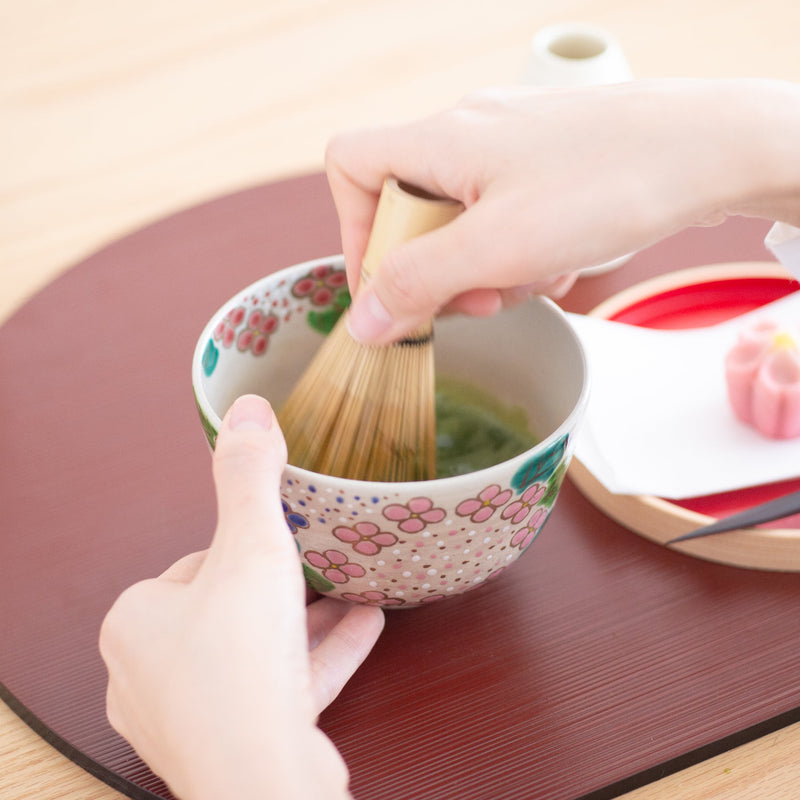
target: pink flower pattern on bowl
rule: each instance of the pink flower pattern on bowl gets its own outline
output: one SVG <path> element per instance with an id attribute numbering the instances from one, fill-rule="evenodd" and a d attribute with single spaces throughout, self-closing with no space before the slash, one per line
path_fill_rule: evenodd
<path id="1" fill-rule="evenodd" d="M 510 541 L 511 547 L 517 547 L 523 551 L 529 547 L 543 526 L 549 514 L 549 510 L 543 507 L 539 507 L 534 513 L 529 520 L 526 526 L 515 532 Z"/>
<path id="2" fill-rule="evenodd" d="M 384 508 L 383 515 L 389 520 L 397 522 L 400 530 L 406 533 L 417 533 L 423 530 L 428 524 L 441 522 L 447 516 L 443 509 L 434 507 L 432 501 L 424 496 L 411 499 L 406 505 L 392 504 Z"/>
<path id="3" fill-rule="evenodd" d="M 443 599 L 458 591 L 471 591 L 485 585 L 486 581 L 502 573 L 535 539 L 549 516 L 569 458 L 566 437 L 537 458 L 548 462 L 549 477 L 537 470 L 543 481 L 502 490 L 499 484 L 490 484 L 475 496 L 454 498 L 450 509 L 436 506 L 429 497 L 419 496 L 401 504 L 391 495 L 364 496 L 343 491 L 319 490 L 316 485 L 289 480 L 283 502 L 320 524 L 330 525 L 330 534 L 353 550 L 348 557 L 339 549 L 301 548 L 307 578 L 312 588 L 337 595 L 349 601 L 405 609 Z M 396 533 L 385 530 L 378 521 L 383 518 L 397 525 Z M 520 475 L 530 475 L 533 469 L 526 465 Z M 512 518 L 521 519 L 525 523 L 519 528 Z M 354 587 L 343 592 L 337 588 L 345 585 Z M 304 536 L 304 530 L 296 530 L 297 536 Z M 471 517 L 482 510 L 477 521 Z M 320 582 L 329 581 L 327 590 Z"/>
<path id="4" fill-rule="evenodd" d="M 243 352 L 249 350 L 256 356 L 261 355 L 266 351 L 270 335 L 275 332 L 279 324 L 279 319 L 275 314 L 262 312 L 259 308 L 249 314 L 246 327 L 240 332 L 237 338 L 237 348 Z"/>
<path id="5" fill-rule="evenodd" d="M 547 485 L 535 483 L 524 491 L 521 497 L 505 507 L 501 515 L 503 519 L 511 519 L 511 523 L 516 525 L 522 523 L 536 504 L 540 502 L 546 491 Z"/>
<path id="6" fill-rule="evenodd" d="M 336 550 L 327 550 L 322 554 L 313 550 L 305 552 L 304 556 L 309 563 L 320 570 L 324 578 L 336 584 L 346 583 L 352 578 L 364 577 L 365 569 L 360 565 L 349 561 L 346 555 Z"/>
<path id="7" fill-rule="evenodd" d="M 323 306 L 329 304 L 334 298 L 336 292 L 347 285 L 346 273 L 327 265 L 312 268 L 307 276 L 297 281 L 292 288 L 292 294 L 299 299 L 308 297 L 314 306 Z"/>
<path id="8" fill-rule="evenodd" d="M 253 355 L 261 355 L 266 351 L 269 341 L 269 337 L 277 330 L 279 323 L 279 318 L 274 314 L 258 308 L 248 313 L 246 307 L 238 306 L 226 314 L 222 321 L 216 327 L 213 334 L 213 339 L 221 343 L 223 347 L 230 348 L 235 342 L 237 349 L 241 352 L 251 351 Z M 246 323 L 242 329 L 242 323 Z"/>
<path id="9" fill-rule="evenodd" d="M 349 527 L 345 526 L 340 526 L 333 529 L 333 535 L 342 542 L 350 544 L 355 551 L 363 555 L 372 556 L 378 554 L 382 548 L 395 545 L 398 541 L 397 536 L 392 533 L 383 531 L 374 523 L 367 521 L 359 521 Z"/>
<path id="10" fill-rule="evenodd" d="M 266 352 L 272 335 L 276 334 L 281 322 L 281 315 L 287 323 L 293 314 L 307 312 L 306 300 L 317 309 L 326 309 L 325 313 L 333 316 L 326 322 L 330 327 L 343 309 L 342 298 L 348 297 L 346 271 L 330 263 L 317 265 L 288 287 L 288 296 L 279 298 L 268 293 L 262 298 L 255 295 L 248 295 L 241 298 L 240 302 L 227 312 L 213 330 L 207 349 L 210 354 L 207 358 L 207 375 L 212 375 L 218 359 L 213 343 L 218 343 L 225 348 L 230 348 L 235 344 L 239 352 L 260 356 Z M 308 312 L 311 318 L 320 311 Z M 290 302 L 290 297 L 296 298 L 295 302 Z"/>
<path id="11" fill-rule="evenodd" d="M 225 347 L 230 347 L 236 339 L 236 330 L 244 320 L 246 316 L 246 309 L 241 306 L 237 306 L 229 311 L 215 329 L 213 335 L 214 340 L 220 342 Z"/>
<path id="12" fill-rule="evenodd" d="M 348 592 L 342 594 L 342 598 L 354 603 L 370 605 L 384 606 L 401 605 L 406 601 L 399 598 L 388 597 L 384 592 L 373 590 L 368 590 L 357 594 Z"/>
<path id="13" fill-rule="evenodd" d="M 396 608 L 408 608 L 441 600 L 458 591 L 473 591 L 504 571 L 533 542 L 547 520 L 565 472 L 569 451 L 566 436 L 537 458 L 547 462 L 548 474 L 526 464 L 519 476 L 540 475 L 540 481 L 502 490 L 499 484 L 489 484 L 478 495 L 454 498 L 448 507 L 437 507 L 429 497 L 419 495 L 402 504 L 389 494 L 364 496 L 341 490 L 337 492 L 289 479 L 282 496 L 287 522 L 298 539 L 307 580 L 314 590 L 336 595 L 350 601 Z M 350 555 L 339 549 L 301 546 L 310 520 L 329 528 L 330 535 L 351 548 Z M 383 518 L 397 525 L 396 532 L 386 531 L 378 522 Z M 471 515 L 483 511 L 476 522 Z M 514 519 L 525 522 L 520 528 Z"/>
<path id="14" fill-rule="evenodd" d="M 800 351 L 793 336 L 769 320 L 760 320 L 739 332 L 737 341 L 725 358 L 725 376 L 729 402 L 738 419 L 770 438 L 787 439 L 800 436 Z"/>
<path id="15" fill-rule="evenodd" d="M 484 488 L 476 497 L 469 498 L 461 502 L 456 508 L 456 513 L 461 516 L 469 517 L 474 523 L 482 523 L 491 518 L 497 509 L 503 506 L 513 495 L 510 489 L 503 490 L 495 483 Z"/>

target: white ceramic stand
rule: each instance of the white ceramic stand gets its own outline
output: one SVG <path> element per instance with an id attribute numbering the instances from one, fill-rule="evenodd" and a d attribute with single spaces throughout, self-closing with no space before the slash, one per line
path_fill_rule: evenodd
<path id="1" fill-rule="evenodd" d="M 582 23 L 564 23 L 546 27 L 535 34 L 531 42 L 528 60 L 523 79 L 525 83 L 533 85 L 580 86 L 616 83 L 631 80 L 633 76 L 624 54 L 616 38 L 602 28 Z"/>

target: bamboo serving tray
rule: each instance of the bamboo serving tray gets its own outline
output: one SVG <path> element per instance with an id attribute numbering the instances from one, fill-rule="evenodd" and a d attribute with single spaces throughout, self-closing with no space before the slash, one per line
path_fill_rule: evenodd
<path id="1" fill-rule="evenodd" d="M 695 267 L 655 277 L 621 291 L 595 307 L 588 315 L 656 328 L 685 328 L 709 325 L 751 310 L 798 289 L 798 285 L 781 265 L 771 262 L 738 262 Z M 634 532 L 662 545 L 679 536 L 730 514 L 800 488 L 800 480 L 790 481 L 678 502 L 650 495 L 622 495 L 609 492 L 583 463 L 575 458 L 570 468 L 570 477 L 587 499 L 619 523 Z M 702 559 L 739 567 L 790 572 L 800 571 L 800 514 L 767 525 L 741 529 L 671 545 L 676 550 Z"/>

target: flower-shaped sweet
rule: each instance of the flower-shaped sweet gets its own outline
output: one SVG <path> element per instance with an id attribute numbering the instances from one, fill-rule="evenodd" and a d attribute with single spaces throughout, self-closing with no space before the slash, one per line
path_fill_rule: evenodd
<path id="1" fill-rule="evenodd" d="M 770 320 L 761 320 L 740 332 L 737 342 L 727 355 L 725 361 L 725 374 L 729 401 L 736 417 L 770 438 L 786 439 L 800 436 L 800 351 L 793 337 Z"/>

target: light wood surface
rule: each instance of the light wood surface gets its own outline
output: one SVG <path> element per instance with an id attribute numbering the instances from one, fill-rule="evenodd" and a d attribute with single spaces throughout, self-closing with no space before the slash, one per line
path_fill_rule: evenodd
<path id="1" fill-rule="evenodd" d="M 636 76 L 761 76 L 800 81 L 796 34 L 800 27 L 800 5 L 794 0 L 502 0 L 489 3 L 466 0 L 167 0 L 0 1 L 0 319 L 81 257 L 126 233 L 178 209 L 248 185 L 321 168 L 326 140 L 339 129 L 421 116 L 452 103 L 471 89 L 519 81 L 530 36 L 545 24 L 573 19 L 606 26 L 620 40 Z M 796 798 L 800 778 L 800 726 L 796 725 L 627 795 L 627 800 Z M 0 800 L 110 800 L 121 796 L 62 757 L 0 703 Z"/>

